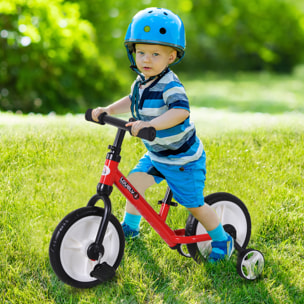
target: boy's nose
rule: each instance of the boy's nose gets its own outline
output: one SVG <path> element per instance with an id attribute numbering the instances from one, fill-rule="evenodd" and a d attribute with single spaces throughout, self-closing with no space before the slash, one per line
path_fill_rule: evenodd
<path id="1" fill-rule="evenodd" d="M 149 62 L 151 60 L 151 56 L 147 54 L 144 56 L 144 62 Z"/>

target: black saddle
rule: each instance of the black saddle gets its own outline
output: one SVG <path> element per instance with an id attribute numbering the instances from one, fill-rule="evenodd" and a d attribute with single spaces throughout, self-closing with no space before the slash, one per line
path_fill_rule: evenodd
<path id="1" fill-rule="evenodd" d="M 147 172 L 147 173 L 151 175 L 160 177 L 164 179 L 165 179 L 164 175 L 158 171 L 155 167 L 152 166 Z"/>

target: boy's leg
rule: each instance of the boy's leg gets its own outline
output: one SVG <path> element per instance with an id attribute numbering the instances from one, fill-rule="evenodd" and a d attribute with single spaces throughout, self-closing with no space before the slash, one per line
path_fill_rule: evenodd
<path id="1" fill-rule="evenodd" d="M 124 219 L 122 225 L 126 238 L 130 238 L 135 237 L 139 235 L 139 227 L 141 219 L 141 216 L 135 207 L 127 200 L 126 205 Z M 128 175 L 128 179 L 130 182 L 143 197 L 144 197 L 146 189 L 153 185 L 155 182 L 154 177 L 146 173 L 142 172 L 135 172 Z"/>
<path id="2" fill-rule="evenodd" d="M 207 231 L 211 231 L 217 228 L 220 223 L 219 219 L 217 215 L 213 209 L 207 204 L 205 203 L 203 206 L 195 208 L 188 208 L 188 209 L 195 218 L 204 226 Z"/>
<path id="3" fill-rule="evenodd" d="M 210 262 L 215 262 L 219 260 L 225 259 L 226 257 L 230 257 L 234 249 L 234 244 L 233 239 L 230 235 L 226 233 L 215 212 L 206 202 L 203 206 L 196 208 L 187 208 L 193 215 L 205 228 L 210 236 L 212 240 L 211 247 L 212 245 L 212 251 L 209 257 Z"/>

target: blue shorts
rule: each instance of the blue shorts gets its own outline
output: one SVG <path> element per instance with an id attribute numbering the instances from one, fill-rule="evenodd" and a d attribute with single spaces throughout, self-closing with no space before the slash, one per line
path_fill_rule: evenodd
<path id="1" fill-rule="evenodd" d="M 143 172 L 147 173 L 151 167 L 155 167 L 166 179 L 168 185 L 172 190 L 174 199 L 179 203 L 187 208 L 195 208 L 204 205 L 204 197 L 203 192 L 205 184 L 206 172 L 206 156 L 204 151 L 202 155 L 197 161 L 191 162 L 182 166 L 178 165 L 170 165 L 152 161 L 147 153 L 141 158 L 136 166 L 130 173 L 139 172 Z M 155 182 L 159 183 L 164 179 L 154 175 Z"/>

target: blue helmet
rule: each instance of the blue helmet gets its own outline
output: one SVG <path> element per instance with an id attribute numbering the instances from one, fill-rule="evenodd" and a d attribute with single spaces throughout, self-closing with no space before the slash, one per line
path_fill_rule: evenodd
<path id="1" fill-rule="evenodd" d="M 168 9 L 158 8 L 151 7 L 143 10 L 137 13 L 133 18 L 129 26 L 126 34 L 124 43 L 128 51 L 128 55 L 134 53 L 134 44 L 138 43 L 155 44 L 173 47 L 177 51 L 178 63 L 183 58 L 185 51 L 186 44 L 185 37 L 185 29 L 182 20 L 178 16 Z"/>

